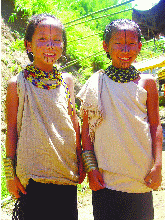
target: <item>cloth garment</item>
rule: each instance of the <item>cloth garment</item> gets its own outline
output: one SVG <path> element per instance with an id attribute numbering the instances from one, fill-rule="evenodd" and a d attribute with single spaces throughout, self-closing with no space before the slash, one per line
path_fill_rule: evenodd
<path id="1" fill-rule="evenodd" d="M 47 184 L 35 182 L 31 178 L 28 185 L 26 189 L 27 193 L 26 195 L 21 195 L 21 198 L 16 202 L 15 207 L 13 211 L 13 220 L 48 220 L 46 219 L 55 220 L 64 220 L 69 219 L 74 220 L 78 220 L 77 199 L 77 187 L 72 185 L 65 185 Z"/>
<path id="2" fill-rule="evenodd" d="M 101 190 L 96 191 L 92 191 L 92 197 L 93 209 L 94 219 L 97 220 L 152 220 L 154 219 L 154 215 L 153 200 L 152 192 L 144 193 L 129 193 L 112 190 L 106 188 Z"/>
<path id="3" fill-rule="evenodd" d="M 26 80 L 23 71 L 17 75 L 17 87 L 19 99 L 19 103 L 17 119 L 18 140 L 17 149 L 17 163 L 16 172 L 22 184 L 26 187 L 30 178 L 34 179 L 36 182 L 60 184 L 65 185 L 76 185 L 78 182 L 78 173 L 76 149 L 76 134 L 70 117 L 68 114 L 68 98 L 67 100 L 64 86 L 59 86 L 55 89 L 48 90 L 35 87 L 32 83 Z M 45 81 L 48 83 L 53 83 L 53 81 Z"/>
<path id="4" fill-rule="evenodd" d="M 114 190 L 131 193 L 144 193 L 152 190 L 145 185 L 144 179 L 151 169 L 153 164 L 151 138 L 147 115 L 146 101 L 147 99 L 147 91 L 143 88 L 139 86 L 132 81 L 127 83 L 118 83 L 113 81 L 105 74 L 103 70 L 101 70 L 94 74 L 93 74 L 83 87 L 77 96 L 82 101 L 81 111 L 81 115 L 83 114 L 83 110 L 87 110 L 89 118 L 89 130 L 91 139 L 94 143 L 94 147 L 99 169 L 103 176 L 107 188 Z M 149 77 L 142 74 L 141 77 Z"/>

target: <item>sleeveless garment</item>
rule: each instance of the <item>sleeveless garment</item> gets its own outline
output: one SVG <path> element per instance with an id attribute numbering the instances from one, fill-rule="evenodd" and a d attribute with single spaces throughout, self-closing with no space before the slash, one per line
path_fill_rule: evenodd
<path id="1" fill-rule="evenodd" d="M 17 163 L 16 172 L 22 184 L 26 186 L 30 178 L 37 182 L 46 183 L 51 183 L 63 185 L 77 185 L 78 181 L 78 173 L 76 149 L 76 134 L 70 117 L 68 114 L 68 100 L 66 97 L 65 89 L 63 85 L 59 86 L 55 89 L 51 89 L 49 90 L 38 88 L 24 78 L 24 72 L 20 72 L 17 76 L 17 90 L 19 98 L 19 104 L 17 118 L 18 141 L 17 146 Z M 53 81 L 46 81 L 46 83 L 53 83 Z"/>
<path id="2" fill-rule="evenodd" d="M 131 193 L 144 193 L 152 190 L 146 186 L 144 180 L 145 176 L 149 173 L 153 164 L 151 135 L 147 115 L 147 109 L 146 105 L 147 95 L 147 91 L 143 88 L 139 86 L 132 81 L 127 83 L 118 83 L 113 81 L 105 74 L 103 70 L 101 70 L 92 75 L 83 87 L 77 96 L 82 101 L 81 111 L 81 115 L 83 115 L 83 110 L 87 110 L 89 119 L 89 130 L 91 139 L 93 143 L 99 169 L 103 176 L 107 188 L 114 190 Z M 142 77 L 147 77 L 143 75 L 139 75 Z"/>

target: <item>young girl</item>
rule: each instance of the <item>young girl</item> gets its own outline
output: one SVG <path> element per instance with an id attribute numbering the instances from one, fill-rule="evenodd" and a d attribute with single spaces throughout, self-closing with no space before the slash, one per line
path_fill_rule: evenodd
<path id="1" fill-rule="evenodd" d="M 141 33 L 137 24 L 132 21 L 123 19 L 114 21 L 105 27 L 103 47 L 107 53 L 108 57 L 112 59 L 112 65 L 108 67 L 105 71 L 101 70 L 91 76 L 78 95 L 82 102 L 81 110 L 83 117 L 82 137 L 84 166 L 88 174 L 90 187 L 93 191 L 93 208 L 95 220 L 114 220 L 130 220 L 137 219 L 141 220 L 145 219 L 149 220 L 153 219 L 153 210 L 152 189 L 157 189 L 161 183 L 162 153 L 162 130 L 159 117 L 159 112 L 158 93 L 155 81 L 151 75 L 141 74 L 131 65 L 136 58 L 141 49 Z"/>
<path id="2" fill-rule="evenodd" d="M 8 84 L 6 101 L 7 111 L 7 127 L 6 150 L 6 159 L 4 159 L 4 163 L 6 170 L 7 186 L 10 193 L 18 200 L 13 215 L 13 219 L 78 219 L 77 206 L 77 191 L 76 184 L 83 181 L 82 163 L 80 157 L 81 151 L 79 125 L 75 110 L 74 89 L 73 80 L 70 74 L 62 74 L 53 65 L 61 56 L 66 48 L 66 36 L 64 28 L 60 21 L 51 15 L 45 14 L 41 14 L 32 17 L 27 27 L 25 35 L 25 45 L 29 59 L 33 62 L 24 69 L 24 70 L 16 76 L 11 79 Z M 79 175 L 78 172 L 78 164 L 79 166 Z"/>

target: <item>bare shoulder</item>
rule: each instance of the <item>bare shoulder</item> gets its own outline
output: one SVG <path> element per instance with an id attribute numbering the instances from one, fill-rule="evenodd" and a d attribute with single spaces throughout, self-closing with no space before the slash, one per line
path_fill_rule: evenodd
<path id="1" fill-rule="evenodd" d="M 17 87 L 17 76 L 13 76 L 8 82 L 8 90 L 12 89 L 16 89 Z"/>
<path id="2" fill-rule="evenodd" d="M 10 84 L 15 84 L 17 81 L 17 76 L 13 76 L 8 82 L 8 86 Z"/>
<path id="3" fill-rule="evenodd" d="M 67 73 L 62 73 L 62 76 L 68 87 L 73 86 L 73 78 L 71 74 Z"/>
<path id="4" fill-rule="evenodd" d="M 18 97 L 17 90 L 17 76 L 12 77 L 8 82 L 7 89 L 7 97 L 13 97 L 11 98 Z"/>
<path id="5" fill-rule="evenodd" d="M 156 81 L 155 77 L 151 76 L 153 75 L 147 74 L 141 74 L 140 76 L 139 85 L 143 87 L 145 90 L 150 91 L 153 89 L 155 90 L 156 88 Z"/>
<path id="6" fill-rule="evenodd" d="M 155 81 L 156 80 L 155 77 L 150 74 L 140 74 L 141 79 L 143 80 L 147 80 L 151 79 Z"/>

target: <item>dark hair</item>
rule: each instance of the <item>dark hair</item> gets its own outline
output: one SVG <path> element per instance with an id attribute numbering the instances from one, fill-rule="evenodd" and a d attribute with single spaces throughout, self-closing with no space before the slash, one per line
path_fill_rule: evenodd
<path id="1" fill-rule="evenodd" d="M 66 32 L 64 27 L 60 20 L 55 17 L 55 16 L 48 14 L 40 14 L 36 15 L 32 16 L 32 17 L 29 22 L 26 29 L 25 34 L 24 40 L 25 42 L 25 47 L 26 45 L 27 40 L 28 42 L 32 42 L 32 38 L 34 34 L 35 30 L 39 24 L 41 22 L 48 19 L 49 18 L 51 18 L 55 19 L 56 22 L 61 26 L 62 30 L 62 36 L 64 45 L 63 50 L 63 55 L 65 55 L 66 51 L 67 43 Z M 31 62 L 33 62 L 33 54 L 31 51 L 29 54 L 27 50 L 27 52 L 28 56 Z"/>
<path id="2" fill-rule="evenodd" d="M 115 20 L 111 22 L 111 23 L 107 25 L 104 31 L 103 39 L 108 46 L 109 44 L 109 42 L 111 38 L 113 33 L 116 33 L 119 29 L 124 27 L 125 26 L 129 27 L 130 29 L 135 31 L 137 33 L 138 37 L 138 40 L 140 43 L 141 39 L 141 31 L 138 25 L 138 24 L 131 20 L 125 19 L 117 19 L 119 20 Z M 110 56 L 108 52 L 107 53 L 107 57 L 110 58 Z"/>

